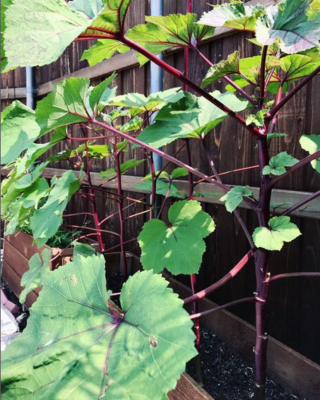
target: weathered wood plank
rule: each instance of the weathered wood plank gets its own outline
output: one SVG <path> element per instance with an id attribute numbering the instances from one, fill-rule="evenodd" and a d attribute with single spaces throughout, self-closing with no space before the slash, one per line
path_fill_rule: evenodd
<path id="1" fill-rule="evenodd" d="M 272 202 L 275 203 L 282 203 L 287 202 L 293 205 L 312 193 L 277 189 L 273 189 Z M 200 201 L 206 203 L 221 205 L 219 198 L 223 194 L 220 190 L 209 183 L 202 183 L 197 185 L 196 190 L 199 193 L 210 193 L 214 192 L 218 196 L 210 196 L 206 195 L 199 197 L 194 197 Z M 292 214 L 301 217 L 305 217 L 317 219 L 320 219 L 320 196 L 307 205 Z M 141 177 L 124 175 L 122 177 L 122 188 L 127 191 L 143 193 L 147 193 L 147 191 L 141 191 L 140 189 L 136 189 L 134 186 L 141 183 Z M 98 186 L 102 185 L 104 187 L 110 189 L 117 189 L 117 180 L 115 179 L 108 183 L 103 183 L 102 177 L 97 173 L 91 173 L 93 185 Z M 50 168 L 46 168 L 44 172 L 46 176 L 60 176 L 65 170 Z M 174 182 L 182 193 L 183 192 L 188 193 L 188 182 L 176 180 Z M 259 195 L 259 188 L 251 188 L 256 199 Z M 276 212 L 284 211 L 289 205 L 278 207 Z M 248 208 L 247 203 L 241 203 L 240 208 Z"/>
<path id="2" fill-rule="evenodd" d="M 172 391 L 168 393 L 169 400 L 213 400 L 213 398 L 192 379 L 188 374 L 184 373 L 181 376 L 177 384 L 176 388 Z"/>
<path id="3" fill-rule="evenodd" d="M 1 89 L 1 100 L 12 99 L 16 99 L 25 98 L 26 96 L 26 88 L 22 87 L 22 88 L 17 87 L 19 88 L 7 88 Z"/>

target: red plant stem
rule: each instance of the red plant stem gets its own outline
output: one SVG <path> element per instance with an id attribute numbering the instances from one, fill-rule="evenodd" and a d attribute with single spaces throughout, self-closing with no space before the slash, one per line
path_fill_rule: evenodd
<path id="1" fill-rule="evenodd" d="M 100 225 L 101 225 L 107 221 L 108 220 L 112 218 L 116 215 L 118 214 L 118 212 L 114 212 L 116 213 L 113 213 L 109 215 L 101 221 L 100 220 Z M 146 195 L 142 197 L 138 200 L 135 201 L 137 202 L 141 201 L 148 197 L 148 195 L 147 195 Z M 133 206 L 134 204 L 135 203 L 131 204 L 123 208 L 123 212 L 126 208 L 127 209 Z"/>
<path id="2" fill-rule="evenodd" d="M 151 171 L 152 187 L 151 200 L 150 215 L 150 219 L 154 218 L 153 217 L 156 213 L 156 186 L 157 184 L 155 174 L 155 168 L 153 156 L 153 154 L 151 151 L 150 156 Z"/>
<path id="3" fill-rule="evenodd" d="M 158 213 L 157 218 L 158 220 L 161 216 L 162 212 L 165 205 L 166 201 L 167 200 L 170 193 L 172 182 L 172 180 L 170 180 L 169 183 L 169 185 L 163 201 L 160 209 Z"/>
<path id="4" fill-rule="evenodd" d="M 165 159 L 191 172 L 195 175 L 221 188 L 225 194 L 227 192 L 231 189 L 229 187 L 223 184 L 207 175 L 202 173 L 179 160 L 158 149 L 155 148 L 123 132 L 117 130 L 111 126 L 108 125 L 94 119 L 90 120 L 94 124 L 112 132 L 125 139 L 132 143 L 134 143 L 155 153 L 158 154 Z M 251 201 L 247 201 L 244 199 L 247 203 L 254 211 L 256 208 L 255 204 Z"/>
<path id="5" fill-rule="evenodd" d="M 275 69 L 276 68 L 272 68 L 269 73 L 267 78 L 265 82 L 265 85 L 264 90 L 266 91 L 272 77 Z"/>
<path id="6" fill-rule="evenodd" d="M 276 114 L 272 119 L 270 124 L 269 125 L 269 133 L 273 133 L 274 129 L 275 129 L 278 118 L 278 114 Z M 276 101 L 276 105 L 280 103 L 282 98 L 283 90 L 282 84 L 279 88 Z"/>
<path id="7" fill-rule="evenodd" d="M 287 273 L 275 275 L 271 277 L 268 277 L 266 281 L 267 282 L 269 283 L 277 280 L 280 279 L 295 277 L 320 277 L 320 272 L 298 272 L 296 273 Z"/>
<path id="8" fill-rule="evenodd" d="M 285 178 L 292 173 L 304 166 L 308 164 L 312 161 L 320 157 L 320 150 L 318 150 L 318 151 L 306 157 L 293 166 L 287 169 L 287 172 L 281 175 L 274 178 L 269 182 L 269 186 L 273 188 L 277 182 L 278 183 L 281 180 Z"/>
<path id="9" fill-rule="evenodd" d="M 256 249 L 252 249 L 223 277 L 218 281 L 205 289 L 185 299 L 184 302 L 185 305 L 201 299 L 207 296 L 217 290 L 241 271 L 242 269 L 248 262 L 254 253 L 255 253 Z"/>
<path id="10" fill-rule="evenodd" d="M 126 281 L 128 277 L 128 273 L 126 255 L 124 243 L 124 222 L 123 211 L 122 188 L 122 180 L 120 162 L 120 154 L 117 149 L 116 142 L 115 143 L 115 158 L 116 162 L 117 180 L 117 190 L 119 198 L 118 205 L 118 211 L 120 227 L 120 242 L 121 254 L 123 269 L 123 276 L 125 281 Z"/>
<path id="11" fill-rule="evenodd" d="M 266 64 L 266 60 L 267 56 L 268 46 L 264 46 L 262 52 L 261 62 L 260 71 L 260 92 L 259 109 L 262 109 L 263 107 L 265 95 L 265 80 Z"/>
<path id="12" fill-rule="evenodd" d="M 170 155 L 143 142 L 123 132 L 117 130 L 111 126 L 98 121 L 92 118 L 91 122 L 105 129 L 110 131 L 127 140 L 131 143 L 134 143 L 150 151 L 160 155 L 163 158 L 189 171 L 195 175 L 221 188 L 225 194 L 231 189 L 227 186 L 217 180 L 213 179 L 209 175 L 204 174 Z M 246 198 L 244 200 L 252 210 L 256 210 L 256 206 L 253 201 Z"/>
<path id="13" fill-rule="evenodd" d="M 117 36 L 115 35 L 106 35 L 90 33 L 91 34 L 82 34 L 77 38 L 80 39 L 84 39 L 88 40 L 95 39 L 117 39 Z"/>
<path id="14" fill-rule="evenodd" d="M 93 216 L 95 214 L 88 212 L 78 212 L 80 213 L 65 214 L 64 213 L 63 218 L 76 216 L 85 215 L 89 215 Z"/>
<path id="15" fill-rule="evenodd" d="M 150 210 L 146 210 L 135 214 L 133 214 L 123 219 L 125 220 L 123 221 L 127 221 L 128 220 L 136 217 L 150 212 Z"/>
<path id="16" fill-rule="evenodd" d="M 119 247 L 120 247 L 120 244 L 113 246 L 105 250 L 104 249 L 104 253 L 106 253 Z M 136 241 L 137 239 L 138 238 L 135 238 L 128 240 L 122 243 L 125 244 L 130 243 Z"/>
<path id="17" fill-rule="evenodd" d="M 196 336 L 195 345 L 198 350 L 200 349 L 200 320 L 199 318 L 195 318 L 194 324 L 194 328 Z M 193 182 L 192 175 L 189 171 L 188 174 L 188 182 L 189 196 L 189 200 L 193 200 L 194 197 L 193 192 L 194 187 Z M 196 274 L 191 274 L 190 276 L 190 280 L 192 293 L 193 295 L 196 293 L 197 285 L 197 279 Z M 190 141 L 189 139 L 185 139 L 187 154 L 188 163 L 190 166 L 192 165 L 190 147 Z M 192 309 L 193 313 L 194 314 L 198 314 L 199 310 L 199 303 L 196 299 L 193 303 Z"/>
<path id="18" fill-rule="evenodd" d="M 196 84 L 187 78 L 179 71 L 155 56 L 151 53 L 136 43 L 124 36 L 119 38 L 120 41 L 132 49 L 137 51 L 159 66 L 165 71 L 179 80 L 197 93 L 205 98 L 226 113 L 253 134 L 259 136 L 261 131 L 252 125 L 247 126 L 245 119 L 236 113 L 231 110 L 202 89 Z"/>
<path id="19" fill-rule="evenodd" d="M 73 228 L 85 229 L 86 230 L 95 231 L 97 234 L 98 237 L 98 233 L 96 228 L 92 228 L 84 226 L 77 225 L 71 224 L 62 224 L 65 226 Z M 116 232 L 115 232 L 107 230 L 103 230 L 99 229 L 100 233 L 101 232 L 112 234 L 117 236 L 121 236 Z"/>
<path id="20" fill-rule="evenodd" d="M 257 301 L 256 297 L 249 297 L 241 299 L 233 301 L 232 301 L 223 305 L 215 307 L 215 308 L 202 312 L 195 314 L 190 315 L 189 318 L 192 319 L 199 318 L 213 313 L 224 309 L 230 307 L 240 304 L 248 302 Z"/>
<path id="21" fill-rule="evenodd" d="M 256 302 L 256 308 L 255 312 L 256 318 L 256 337 L 254 350 L 255 358 L 254 386 L 255 400 L 264 400 L 265 396 L 266 373 L 267 361 L 267 346 L 268 342 L 267 331 L 267 305 L 269 284 L 265 282 L 268 275 L 268 265 L 270 252 L 261 248 L 256 252 L 255 263 L 256 285 L 256 297 L 262 301 Z M 260 209 L 257 213 L 259 226 L 268 227 L 268 223 L 270 216 L 270 205 L 272 189 L 269 184 L 269 177 L 262 174 L 262 170 L 269 162 L 268 142 L 266 136 L 258 138 L 258 149 L 260 172 L 260 177 L 261 181 L 260 186 L 259 207 Z M 264 130 L 267 131 L 267 125 Z"/>
<path id="22" fill-rule="evenodd" d="M 114 32 L 101 28 L 89 26 L 87 29 L 88 30 L 92 30 L 100 32 L 109 34 L 110 35 L 114 35 Z"/>
<path id="23" fill-rule="evenodd" d="M 213 172 L 215 176 L 216 180 L 222 183 L 222 181 L 214 164 L 214 163 L 204 139 L 201 139 L 201 141 L 206 157 Z M 234 214 L 242 228 L 244 232 L 251 247 L 252 248 L 254 248 L 252 237 L 238 210 L 234 210 Z M 242 199 L 245 200 L 245 198 Z"/>
<path id="24" fill-rule="evenodd" d="M 228 76 L 224 76 L 223 79 L 226 82 L 236 89 L 242 97 L 246 98 L 252 105 L 256 106 L 256 104 L 255 102 L 250 95 L 249 95 L 239 86 L 234 82 Z M 197 47 L 193 46 L 192 48 L 211 68 L 213 65 L 213 64 Z"/>
<path id="25" fill-rule="evenodd" d="M 286 103 L 308 83 L 320 72 L 320 66 L 314 70 L 310 75 L 303 79 L 301 83 L 296 86 L 290 93 L 288 93 L 286 97 L 269 112 L 266 116 L 267 119 L 270 120 L 275 116 Z"/>
<path id="26" fill-rule="evenodd" d="M 89 193 L 91 196 L 92 203 L 91 201 L 92 208 L 93 218 L 97 234 L 98 241 L 100 250 L 100 252 L 104 252 L 104 246 L 102 236 L 102 232 L 100 228 L 99 218 L 98 215 L 96 202 L 95 193 L 93 189 L 91 188 L 93 187 L 91 179 L 90 166 L 90 161 L 89 154 L 88 145 L 86 142 L 87 167 L 87 177 L 89 185 Z"/>
<path id="27" fill-rule="evenodd" d="M 99 136 L 87 138 L 72 138 L 69 136 L 68 135 L 67 139 L 73 141 L 86 141 L 102 139 L 108 139 L 108 137 L 106 136 Z"/>
<path id="28" fill-rule="evenodd" d="M 219 172 L 219 176 L 223 176 L 229 174 L 238 172 L 242 172 L 248 170 L 255 169 L 259 168 L 259 165 L 254 165 L 256 166 L 251 166 L 238 169 L 227 171 L 220 173 Z M 194 183 L 194 187 L 199 184 L 205 181 L 204 179 L 200 179 Z M 214 175 L 209 176 L 212 178 L 213 178 L 216 176 Z"/>

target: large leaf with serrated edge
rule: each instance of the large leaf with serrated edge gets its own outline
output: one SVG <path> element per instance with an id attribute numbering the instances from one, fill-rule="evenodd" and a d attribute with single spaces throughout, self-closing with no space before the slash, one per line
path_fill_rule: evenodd
<path id="1" fill-rule="evenodd" d="M 239 71 L 239 61 L 240 55 L 239 51 L 235 51 L 235 52 L 228 56 L 227 60 L 222 60 L 217 64 L 212 66 L 208 71 L 202 83 L 202 88 L 204 88 L 210 84 L 221 78 L 230 74 L 237 74 Z"/>
<path id="2" fill-rule="evenodd" d="M 41 133 L 42 135 L 56 128 L 82 122 L 86 122 L 89 118 L 87 107 L 87 95 L 90 82 L 88 78 L 70 78 L 57 84 L 52 92 L 43 99 L 37 103 L 36 114 L 36 119 L 41 128 Z"/>
<path id="3" fill-rule="evenodd" d="M 320 18 L 320 8 L 315 6 L 318 0 L 284 0 L 283 2 L 268 9 L 268 18 L 262 18 L 257 21 L 256 28 L 256 36 L 258 41 L 264 45 L 269 45 L 274 43 L 276 39 L 280 39 L 280 47 L 283 52 L 290 54 L 295 53 L 315 47 L 319 46 Z"/>
<path id="4" fill-rule="evenodd" d="M 72 171 L 67 171 L 62 174 L 60 178 L 56 180 L 52 187 L 47 200 L 43 206 L 35 210 L 34 214 L 30 219 L 30 227 L 32 231 L 33 237 L 37 242 L 38 246 L 40 247 L 46 243 L 48 239 L 52 237 L 56 233 L 62 222 L 62 215 L 71 197 L 81 186 L 80 179 L 77 179 Z"/>
<path id="5" fill-rule="evenodd" d="M 51 249 L 46 248 L 42 251 L 41 256 L 37 253 L 34 254 L 29 261 L 29 270 L 24 273 L 21 279 L 21 286 L 24 288 L 20 295 L 19 300 L 22 305 L 25 302 L 27 295 L 34 289 L 41 286 L 43 279 L 50 273 L 49 264 L 50 259 L 52 255 Z"/>
<path id="6" fill-rule="evenodd" d="M 40 128 L 36 121 L 36 119 L 34 111 L 18 101 L 15 101 L 3 111 L 1 117 L 1 164 L 6 164 L 13 161 L 36 140 L 40 133 Z"/>
<path id="7" fill-rule="evenodd" d="M 138 25 L 128 31 L 127 35 L 129 39 L 131 39 L 150 52 L 155 55 L 171 48 L 182 47 L 188 47 L 191 45 L 196 45 L 199 41 L 214 35 L 214 28 L 211 29 L 202 25 L 196 26 L 197 16 L 198 15 L 189 13 L 185 15 L 179 14 L 171 14 L 167 16 L 150 16 L 146 17 L 147 24 Z M 137 57 L 141 66 L 148 60 L 144 55 L 138 53 Z"/>
<path id="8" fill-rule="evenodd" d="M 160 147 L 168 144 L 178 139 L 189 138 L 194 138 L 198 139 L 207 134 L 220 123 L 227 118 L 227 114 L 204 98 L 198 98 L 190 93 L 186 93 L 184 98 L 175 103 L 167 105 L 160 110 L 155 119 L 154 123 L 143 130 L 138 137 L 138 139 L 155 147 Z M 217 91 L 212 93 L 213 97 L 221 102 L 235 112 L 242 111 L 247 107 L 248 103 L 239 99 L 234 95 L 228 92 L 222 94 Z"/>
<path id="9" fill-rule="evenodd" d="M 102 0 L 73 0 L 68 2 L 68 6 L 73 9 L 77 11 L 81 12 L 85 14 L 87 18 L 92 19 L 96 18 L 100 11 L 103 9 L 104 5 L 104 1 Z"/>
<path id="10" fill-rule="evenodd" d="M 260 5 L 252 6 L 244 5 L 242 1 L 234 1 L 229 4 L 216 5 L 210 12 L 204 13 L 199 22 L 200 23 L 206 25 L 217 27 L 224 27 L 238 30 L 251 31 L 253 32 L 255 29 L 255 25 L 258 17 L 263 16 L 266 12 L 265 8 Z"/>
<path id="11" fill-rule="evenodd" d="M 215 230 L 215 224 L 211 217 L 202 210 L 199 202 L 193 200 L 189 201 L 179 201 L 170 207 L 168 214 L 169 224 L 157 219 L 150 220 L 144 226 L 138 238 L 138 242 L 142 251 L 141 260 L 144 269 L 153 270 L 155 273 L 160 272 L 165 268 L 175 275 L 180 274 L 192 274 L 198 272 L 201 264 L 203 254 L 205 250 L 205 243 L 203 239 Z"/>
<path id="12" fill-rule="evenodd" d="M 6 26 L 4 35 L 5 53 L 8 60 L 7 68 L 21 66 L 32 66 L 48 64 L 56 60 L 66 48 L 76 38 L 90 25 L 91 21 L 85 15 L 70 8 L 64 0 L 28 0 L 28 2 L 21 0 L 13 0 L 5 15 Z"/>
<path id="13" fill-rule="evenodd" d="M 271 218 L 268 224 L 270 228 L 264 227 L 260 227 L 256 228 L 253 234 L 253 238 L 255 246 L 259 248 L 263 248 L 270 251 L 277 251 L 281 250 L 285 242 L 290 242 L 296 238 L 301 235 L 301 233 L 298 228 L 295 224 L 290 222 L 290 217 L 286 216 L 279 217 L 275 217 Z"/>
<path id="14" fill-rule="evenodd" d="M 12 4 L 12 0 L 2 0 L 1 5 L 1 72 L 5 72 L 7 69 L 7 60 L 5 52 L 4 37 L 4 33 L 6 28 L 5 13 L 10 5 Z"/>
<path id="15" fill-rule="evenodd" d="M 174 103 L 184 97 L 184 93 L 178 86 L 177 88 L 173 88 L 160 92 L 152 93 L 147 97 L 142 94 L 138 93 L 131 93 L 123 95 L 118 96 L 112 100 L 111 105 L 119 106 L 129 108 L 130 114 L 132 116 L 149 111 L 155 111 L 161 109 L 167 103 Z"/>
<path id="16" fill-rule="evenodd" d="M 120 299 L 122 311 L 110 301 L 110 291 L 106 291 L 105 262 L 103 255 L 83 257 L 77 254 L 72 262 L 50 273 L 43 281 L 43 288 L 36 303 L 33 305 L 27 327 L 24 331 L 3 353 L 1 366 L 2 394 L 3 398 L 12 400 L 25 399 L 53 400 L 62 399 L 104 399 L 161 400 L 166 398 L 166 393 L 174 388 L 188 361 L 196 355 L 192 325 L 187 312 L 183 308 L 183 301 L 167 287 L 168 283 L 164 278 L 149 271 L 140 272 L 129 278 L 122 288 Z"/>
<path id="17" fill-rule="evenodd" d="M 97 41 L 97 43 L 92 46 L 88 49 L 83 52 L 81 59 L 81 61 L 88 60 L 89 66 L 93 66 L 102 61 L 106 59 L 109 59 L 117 52 L 122 54 L 130 50 L 127 46 L 123 45 L 120 41 L 111 39 L 102 39 Z"/>

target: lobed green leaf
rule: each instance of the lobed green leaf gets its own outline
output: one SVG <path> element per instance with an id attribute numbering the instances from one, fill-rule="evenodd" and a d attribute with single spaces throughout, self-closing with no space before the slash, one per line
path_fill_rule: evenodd
<path id="1" fill-rule="evenodd" d="M 24 331 L 2 354 L 2 394 L 5 398 L 16 399 L 20 398 L 55 399 L 75 398 L 84 399 L 100 398 L 123 399 L 148 399 L 161 400 L 166 397 L 167 392 L 174 388 L 187 362 L 197 354 L 194 348 L 194 335 L 188 313 L 183 308 L 183 301 L 167 287 L 168 283 L 160 276 L 146 271 L 140 272 L 129 278 L 122 288 L 120 299 L 122 311 L 109 301 L 110 292 L 106 291 L 105 268 L 105 261 L 103 256 L 90 255 L 86 257 L 77 254 L 72 262 L 50 273 L 43 281 L 43 288 L 36 303 L 33 305 L 27 327 Z"/>
<path id="2" fill-rule="evenodd" d="M 271 218 L 268 224 L 270 228 L 263 227 L 259 227 L 254 230 L 253 236 L 254 244 L 259 248 L 263 248 L 270 251 L 277 251 L 281 250 L 285 242 L 290 242 L 296 238 L 301 235 L 301 233 L 296 225 L 290 222 L 290 217 L 286 216 L 280 216 Z"/>
<path id="3" fill-rule="evenodd" d="M 143 228 L 138 238 L 138 242 L 142 251 L 141 260 L 144 269 L 151 270 L 156 273 L 160 272 L 166 268 L 174 275 L 181 274 L 190 274 L 197 273 L 200 267 L 203 254 L 205 250 L 205 243 L 203 239 L 215 230 L 215 224 L 211 217 L 202 210 L 199 202 L 192 200 L 191 201 L 183 200 L 175 203 L 169 210 L 168 215 L 169 225 L 166 225 L 163 221 L 155 219 L 151 220 L 144 224 Z"/>
<path id="4" fill-rule="evenodd" d="M 302 135 L 299 141 L 302 148 L 310 154 L 314 154 L 315 152 L 320 150 L 320 135 Z M 312 161 L 311 162 L 312 167 L 319 173 L 320 173 L 320 158 L 319 158 Z"/>

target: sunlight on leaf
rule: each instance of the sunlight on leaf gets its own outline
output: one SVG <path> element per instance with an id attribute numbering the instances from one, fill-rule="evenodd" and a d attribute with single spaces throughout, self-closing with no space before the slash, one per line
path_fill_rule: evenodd
<path id="1" fill-rule="evenodd" d="M 286 152 L 282 152 L 272 157 L 269 162 L 269 165 L 265 166 L 262 171 L 263 175 L 273 175 L 277 176 L 281 175 L 285 173 L 287 167 L 291 167 L 299 161 L 293 157 Z"/>
<path id="2" fill-rule="evenodd" d="M 226 208 L 228 212 L 233 212 L 243 200 L 244 195 L 245 196 L 251 196 L 254 194 L 253 193 L 248 186 L 244 187 L 245 186 L 236 186 L 233 188 L 227 193 L 222 197 L 219 200 L 225 202 Z"/>
<path id="3" fill-rule="evenodd" d="M 183 301 L 167 287 L 169 283 L 160 276 L 146 271 L 137 273 L 128 279 L 122 289 L 120 299 L 122 311 L 109 301 L 111 292 L 106 291 L 105 262 L 103 255 L 83 257 L 77 254 L 72 262 L 50 273 L 45 279 L 37 302 L 33 305 L 27 327 L 24 331 L 2 354 L 1 366 L 2 394 L 5 398 L 70 399 L 124 398 L 161 400 L 166 397 L 166 393 L 174 388 L 188 361 L 197 354 L 194 345 L 194 335 L 188 313 L 183 308 Z"/>
<path id="4" fill-rule="evenodd" d="M 268 18 L 262 18 L 257 21 L 256 30 L 256 36 L 258 41 L 264 45 L 269 45 L 274 43 L 276 39 L 280 38 L 280 47 L 283 52 L 290 54 L 309 49 L 309 48 L 318 47 L 319 43 L 320 21 L 320 10 L 311 6 L 319 0 L 283 0 L 280 4 L 268 8 Z"/>
<path id="5" fill-rule="evenodd" d="M 271 218 L 268 224 L 269 225 L 269 229 L 265 227 L 259 227 L 254 230 L 253 236 L 254 244 L 259 248 L 263 248 L 267 250 L 274 251 L 274 250 L 278 251 L 282 249 L 284 242 L 290 242 L 296 238 L 301 235 L 301 233 L 298 228 L 295 224 L 290 222 L 290 217 L 286 216 L 279 217 L 275 217 Z"/>
<path id="6" fill-rule="evenodd" d="M 320 135 L 302 135 L 302 136 L 299 141 L 302 148 L 310 154 L 312 154 L 320 150 Z M 312 167 L 319 173 L 320 173 L 320 158 L 319 158 L 312 161 L 311 162 Z"/>
<path id="7" fill-rule="evenodd" d="M 175 275 L 180 274 L 190 274 L 198 272 L 201 264 L 203 254 L 205 250 L 205 243 L 203 239 L 215 230 L 215 224 L 211 217 L 202 210 L 199 202 L 193 200 L 189 201 L 185 200 L 177 202 L 171 206 L 168 213 L 169 225 L 166 225 L 163 221 L 156 219 L 151 220 L 144 224 L 143 228 L 138 238 L 138 242 L 142 251 L 141 260 L 144 269 L 153 270 L 155 273 L 160 272 L 165 268 Z"/>

